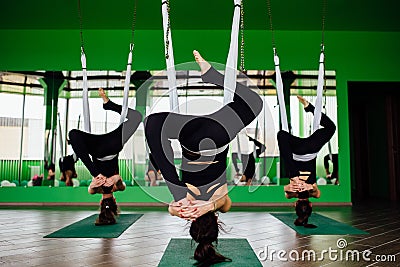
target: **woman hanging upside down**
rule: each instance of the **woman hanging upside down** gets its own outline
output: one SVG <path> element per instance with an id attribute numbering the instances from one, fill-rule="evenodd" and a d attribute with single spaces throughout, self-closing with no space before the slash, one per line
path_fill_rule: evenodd
<path id="1" fill-rule="evenodd" d="M 259 95 L 237 82 L 233 101 L 211 114 L 202 116 L 186 115 L 166 112 L 151 114 L 145 120 L 145 132 L 148 144 L 155 162 L 159 167 L 163 176 L 174 199 L 169 208 L 170 214 L 191 221 L 190 233 L 193 239 L 199 243 L 194 256 L 197 261 L 205 266 L 215 263 L 230 260 L 216 252 L 212 243 L 217 240 L 220 223 L 215 212 L 228 212 L 231 206 L 231 201 L 228 195 L 226 175 L 228 144 L 234 139 L 238 132 L 253 121 L 262 109 L 262 101 Z M 200 67 L 203 82 L 224 86 L 224 77 L 202 58 L 198 51 L 193 51 L 194 57 Z M 182 148 L 182 180 L 180 180 L 174 165 L 174 154 L 171 146 L 170 139 L 178 139 Z"/>
<path id="2" fill-rule="evenodd" d="M 134 133 L 138 127 L 142 119 L 141 114 L 137 111 L 128 108 L 126 120 L 111 132 L 100 135 L 91 134 L 75 129 L 69 131 L 69 139 L 74 151 L 87 168 L 93 177 L 91 184 L 89 185 L 88 192 L 91 194 L 102 193 L 101 208 L 100 215 L 96 221 L 96 225 L 114 224 L 116 222 L 115 217 L 117 214 L 117 207 L 113 192 L 125 190 L 125 186 L 119 173 L 118 160 L 118 153 L 122 150 L 124 145 Z M 114 103 L 107 97 L 102 88 L 99 88 L 99 94 L 103 100 L 103 108 L 106 110 L 111 110 L 121 114 L 122 110 L 122 106 Z"/>
<path id="3" fill-rule="evenodd" d="M 317 227 L 308 223 L 308 219 L 312 211 L 312 207 L 309 197 L 320 198 L 320 191 L 317 186 L 316 181 L 316 156 L 310 156 L 319 152 L 322 147 L 329 141 L 335 132 L 337 126 L 322 112 L 320 124 L 323 128 L 318 129 L 310 136 L 306 138 L 301 138 L 294 136 L 287 132 L 282 130 L 278 132 L 278 143 L 281 157 L 285 166 L 286 174 L 291 178 L 289 184 L 284 187 L 286 198 L 298 198 L 295 204 L 296 213 L 298 217 L 294 222 L 296 226 Z M 299 100 L 304 106 L 305 111 L 314 113 L 314 106 L 301 96 L 297 96 Z"/>

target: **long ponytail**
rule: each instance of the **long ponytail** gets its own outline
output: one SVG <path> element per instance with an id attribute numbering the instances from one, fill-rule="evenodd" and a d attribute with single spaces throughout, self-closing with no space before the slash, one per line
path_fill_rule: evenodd
<path id="1" fill-rule="evenodd" d="M 299 217 L 295 220 L 294 224 L 297 226 L 303 226 L 306 228 L 317 228 L 317 226 L 312 224 L 308 224 L 308 218 L 311 216 L 312 212 L 312 207 L 311 202 L 307 199 L 301 199 L 303 200 L 298 200 L 296 203 L 296 215 Z"/>
<path id="2" fill-rule="evenodd" d="M 198 218 L 192 222 L 190 229 L 190 234 L 195 242 L 199 243 L 195 250 L 194 255 L 194 259 L 197 260 L 196 266 L 203 267 L 207 267 L 217 263 L 226 262 L 232 260 L 217 252 L 212 242 L 217 242 L 218 235 L 220 227 L 218 223 L 218 217 L 213 212 L 209 212 Z"/>

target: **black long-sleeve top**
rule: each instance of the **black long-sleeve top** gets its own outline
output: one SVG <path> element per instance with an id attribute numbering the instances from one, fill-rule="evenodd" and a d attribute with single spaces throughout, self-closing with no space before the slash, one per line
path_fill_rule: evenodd
<path id="1" fill-rule="evenodd" d="M 186 197 L 187 193 L 194 195 L 197 199 L 208 199 L 216 189 L 226 183 L 226 162 L 228 147 L 226 147 L 239 131 L 252 122 L 262 109 L 262 101 L 259 95 L 237 82 L 233 102 L 227 104 L 217 111 L 211 114 L 202 116 L 196 116 L 165 112 L 152 114 L 145 119 L 145 133 L 150 150 L 166 181 L 168 186 L 176 201 Z M 180 179 L 174 164 L 174 157 L 170 139 L 178 139 L 182 148 L 182 179 Z M 223 86 L 223 75 L 211 67 L 202 77 L 203 81 Z M 201 191 L 200 195 L 195 194 L 190 185 L 197 187 Z M 196 165 L 195 162 L 213 162 L 212 164 Z M 203 154 L 207 151 L 216 150 L 215 153 Z"/>

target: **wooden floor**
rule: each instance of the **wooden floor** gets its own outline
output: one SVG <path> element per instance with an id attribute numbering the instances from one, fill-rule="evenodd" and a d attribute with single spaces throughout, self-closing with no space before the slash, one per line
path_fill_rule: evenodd
<path id="1" fill-rule="evenodd" d="M 121 213 L 143 213 L 144 215 L 118 238 L 113 239 L 67 238 L 42 238 L 48 234 L 97 212 L 96 207 L 52 207 L 46 208 L 0 207 L 0 266 L 75 266 L 157 266 L 171 238 L 189 237 L 186 222 L 176 217 L 172 217 L 163 209 L 135 208 L 123 207 Z M 337 249 L 337 239 L 344 238 L 347 242 L 347 250 L 371 250 L 370 262 L 350 260 L 334 261 L 326 255 L 321 261 L 281 261 L 277 259 L 260 260 L 263 266 L 400 266 L 400 215 L 398 207 L 388 204 L 370 203 L 351 207 L 315 207 L 314 210 L 333 219 L 350 224 L 362 230 L 368 231 L 371 235 L 322 236 L 301 236 L 268 213 L 282 211 L 293 211 L 288 208 L 255 208 L 239 210 L 220 215 L 221 220 L 225 223 L 229 233 L 219 235 L 223 238 L 247 238 L 256 255 L 266 247 L 275 250 L 284 250 L 288 253 L 293 249 L 300 253 L 305 250 L 315 250 L 318 258 L 322 257 L 321 251 L 330 249 Z M 382 255 L 387 258 L 394 254 L 396 262 L 378 262 L 373 260 L 378 256 L 382 259 Z M 236 266 L 234 262 L 227 266 Z"/>

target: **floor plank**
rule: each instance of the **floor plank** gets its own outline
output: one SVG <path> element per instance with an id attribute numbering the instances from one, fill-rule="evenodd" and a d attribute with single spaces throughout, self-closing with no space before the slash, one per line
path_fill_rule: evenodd
<path id="1" fill-rule="evenodd" d="M 0 207 L 0 266 L 62 266 L 79 266 L 114 267 L 137 266 L 142 267 L 157 266 L 171 238 L 189 237 L 189 226 L 187 222 L 171 216 L 164 209 L 142 209 L 126 207 L 121 208 L 123 213 L 143 213 L 144 215 L 118 238 L 112 239 L 68 238 L 43 238 L 43 236 L 82 219 L 96 212 L 93 207 L 70 208 L 64 207 Z M 225 225 L 226 233 L 221 233 L 220 238 L 247 238 L 255 253 L 258 254 L 267 248 L 275 251 L 284 250 L 287 258 L 289 252 L 294 251 L 301 254 L 310 251 L 315 251 L 317 260 L 280 260 L 276 257 L 272 259 L 264 259 L 260 256 L 262 266 L 400 266 L 400 213 L 398 208 L 390 204 L 374 203 L 377 205 L 365 204 L 349 207 L 316 207 L 314 211 L 331 218 L 354 226 L 371 234 L 367 235 L 325 236 L 301 236 L 268 213 L 289 210 L 285 208 L 263 208 L 235 211 L 220 215 L 220 219 Z M 329 249 L 338 249 L 337 242 L 339 238 L 346 239 L 347 245 L 341 252 L 371 250 L 370 258 L 375 259 L 379 256 L 393 256 L 392 262 L 362 261 L 341 259 L 334 261 L 322 252 Z M 235 266 L 234 261 L 230 266 Z"/>

